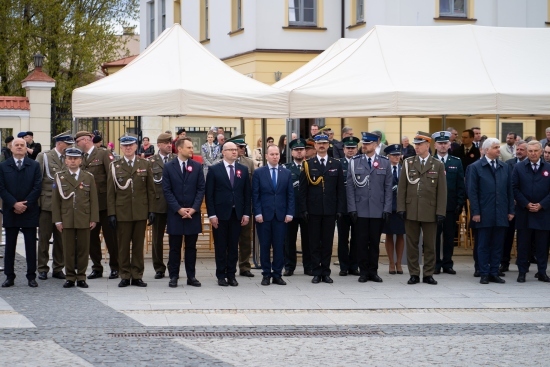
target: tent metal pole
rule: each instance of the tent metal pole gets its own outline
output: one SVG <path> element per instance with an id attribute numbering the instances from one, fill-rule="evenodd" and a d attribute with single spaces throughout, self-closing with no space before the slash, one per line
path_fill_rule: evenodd
<path id="1" fill-rule="evenodd" d="M 289 144 L 291 140 L 292 135 L 293 123 L 293 119 L 287 118 L 286 121 L 286 153 L 287 151 L 286 158 L 286 162 L 283 163 L 289 163 L 290 161 L 291 156 L 290 151 Z"/>
<path id="2" fill-rule="evenodd" d="M 446 115 L 442 115 L 442 131 L 446 130 L 447 126 L 446 121 Z"/>
<path id="3" fill-rule="evenodd" d="M 261 127 L 262 147 L 262 160 L 264 167 L 266 164 L 266 156 L 267 140 L 266 142 L 267 136 L 267 119 L 263 118 L 261 120 Z"/>
<path id="4" fill-rule="evenodd" d="M 402 129 L 402 116 L 400 116 L 399 119 L 399 143 L 401 143 L 402 137 L 403 136 Z"/>
<path id="5" fill-rule="evenodd" d="M 500 115 L 498 114 L 496 114 L 496 138 L 500 140 L 499 141 L 501 140 L 499 136 L 500 136 Z"/>
<path id="6" fill-rule="evenodd" d="M 241 117 L 240 120 L 240 132 L 241 134 L 245 134 L 245 131 L 244 118 Z"/>

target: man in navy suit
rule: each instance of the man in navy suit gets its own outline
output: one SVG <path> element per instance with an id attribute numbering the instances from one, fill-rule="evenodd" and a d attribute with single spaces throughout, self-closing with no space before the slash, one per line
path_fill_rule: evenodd
<path id="1" fill-rule="evenodd" d="M 205 191 L 205 182 L 203 172 L 199 163 L 191 159 L 193 152 L 193 142 L 188 138 L 182 138 L 175 143 L 178 153 L 177 158 L 165 164 L 163 171 L 162 186 L 168 208 L 167 213 L 167 231 L 169 235 L 169 254 L 168 267 L 170 280 L 169 287 L 176 288 L 178 282 L 181 259 L 182 240 L 185 239 L 185 268 L 187 276 L 187 284 L 198 288 L 202 284 L 195 278 L 196 250 L 197 235 L 202 232 L 201 214 L 200 210 Z"/>
<path id="2" fill-rule="evenodd" d="M 469 166 L 467 189 L 468 197 L 470 202 L 471 217 L 478 232 L 476 246 L 481 278 L 479 283 L 486 284 L 490 282 L 499 283 L 506 283 L 499 275 L 499 269 L 503 248 L 505 234 L 510 221 L 514 218 L 514 197 L 512 189 L 512 173 L 509 165 L 497 160 L 500 153 L 500 141 L 495 138 L 489 138 L 484 141 L 482 149 L 486 151 L 484 158 L 477 161 Z"/>
<path id="3" fill-rule="evenodd" d="M 538 281 L 550 282 L 550 279 L 546 273 L 548 257 L 548 242 L 550 234 L 548 227 L 550 220 L 550 164 L 541 160 L 542 148 L 539 141 L 530 141 L 527 146 L 528 159 L 515 165 L 512 176 L 512 183 L 516 205 L 517 246 L 518 250 L 517 262 L 519 273 L 517 281 L 521 283 L 525 282 L 525 277 L 530 265 L 529 258 L 531 251 L 531 244 L 535 243 L 538 269 Z"/>
<path id="4" fill-rule="evenodd" d="M 253 174 L 252 185 L 252 195 L 253 205 L 260 243 L 260 257 L 263 277 L 261 284 L 266 286 L 270 284 L 270 278 L 273 278 L 273 284 L 286 285 L 285 281 L 281 277 L 284 264 L 284 243 L 288 223 L 292 221 L 295 209 L 293 184 L 290 171 L 279 165 L 280 153 L 278 146 L 273 145 L 268 147 L 266 153 L 267 165 L 257 169 Z M 273 264 L 270 259 L 271 248 L 273 248 Z"/>
<path id="5" fill-rule="evenodd" d="M 249 221 L 251 209 L 251 185 L 247 167 L 236 162 L 238 153 L 235 143 L 227 142 L 222 146 L 222 161 L 209 168 L 206 179 L 206 201 L 207 211 L 213 230 L 215 244 L 216 274 L 219 286 L 238 286 L 235 276 L 238 257 L 238 243 L 241 227 L 246 225 Z"/>
<path id="6" fill-rule="evenodd" d="M 5 161 L 0 166 L 0 196 L 3 201 L 2 207 L 3 211 L 3 223 L 6 233 L 6 240 L 4 264 L 4 272 L 7 278 L 1 287 L 9 287 L 14 285 L 15 274 L 14 267 L 15 254 L 18 234 L 21 229 L 24 236 L 27 270 L 26 276 L 30 287 L 37 287 L 36 276 L 37 262 L 36 231 L 39 224 L 39 211 L 38 200 L 40 196 L 42 179 L 39 163 L 25 156 L 27 151 L 26 141 L 21 138 L 15 138 L 12 144 L 12 150 L 13 156 Z"/>

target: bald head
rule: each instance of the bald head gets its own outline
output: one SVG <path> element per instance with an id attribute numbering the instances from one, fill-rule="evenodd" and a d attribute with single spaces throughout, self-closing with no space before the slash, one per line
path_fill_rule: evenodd
<path id="1" fill-rule="evenodd" d="M 11 150 L 14 158 L 17 159 L 23 159 L 27 151 L 27 145 L 26 141 L 22 138 L 15 138 L 12 142 Z"/>
<path id="2" fill-rule="evenodd" d="M 231 164 L 232 164 L 236 161 L 238 154 L 238 150 L 236 145 L 232 142 L 228 142 L 224 144 L 223 145 L 222 150 L 222 154 L 225 161 Z"/>

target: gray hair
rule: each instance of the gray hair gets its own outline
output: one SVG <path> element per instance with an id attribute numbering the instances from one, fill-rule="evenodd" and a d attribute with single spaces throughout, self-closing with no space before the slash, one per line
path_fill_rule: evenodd
<path id="1" fill-rule="evenodd" d="M 353 128 L 348 126 L 346 126 L 342 128 L 342 134 L 348 133 L 349 131 L 353 130 Z"/>
<path id="2" fill-rule="evenodd" d="M 221 139 L 220 138 L 224 140 L 225 140 L 225 138 L 224 134 L 218 134 L 217 137 L 217 139 Z"/>
<path id="3" fill-rule="evenodd" d="M 408 136 L 402 136 L 401 140 L 405 139 L 409 140 Z"/>
<path id="4" fill-rule="evenodd" d="M 528 144 L 527 142 L 528 147 L 530 146 L 537 145 L 542 151 L 542 145 L 539 141 L 535 140 L 531 140 L 531 142 L 530 140 Z"/>
<path id="5" fill-rule="evenodd" d="M 548 132 L 550 132 L 550 127 L 547 127 L 545 131 Z"/>
<path id="6" fill-rule="evenodd" d="M 457 130 L 453 127 L 448 127 L 447 130 L 448 132 L 452 132 L 454 129 L 455 131 Z"/>
<path id="7" fill-rule="evenodd" d="M 487 150 L 496 144 L 500 145 L 500 143 L 499 139 L 495 138 L 488 138 L 483 142 L 482 149 Z"/>

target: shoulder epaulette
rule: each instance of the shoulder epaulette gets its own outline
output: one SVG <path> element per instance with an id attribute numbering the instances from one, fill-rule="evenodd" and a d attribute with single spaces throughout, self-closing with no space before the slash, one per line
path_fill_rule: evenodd
<path id="1" fill-rule="evenodd" d="M 386 156 L 379 155 L 379 157 L 387 160 L 390 159 Z"/>
<path id="2" fill-rule="evenodd" d="M 95 176 L 90 172 L 82 170 L 80 171 L 83 172 L 84 172 L 89 175 L 93 177 Z"/>
<path id="3" fill-rule="evenodd" d="M 354 156 L 353 155 L 352 159 L 356 159 L 361 158 L 362 154 L 358 154 Z"/>

